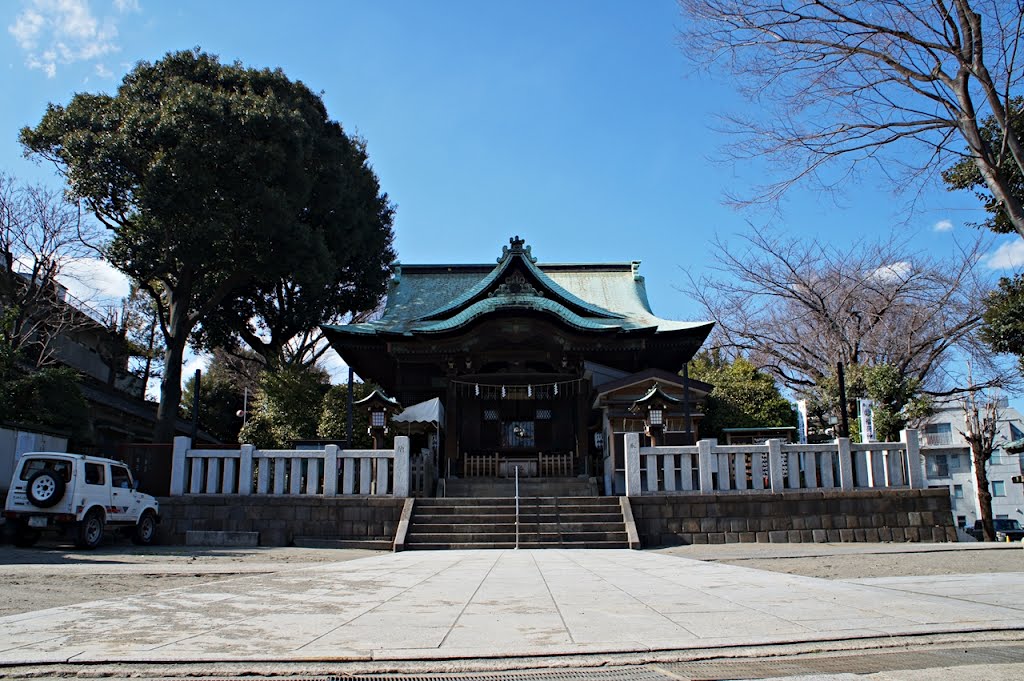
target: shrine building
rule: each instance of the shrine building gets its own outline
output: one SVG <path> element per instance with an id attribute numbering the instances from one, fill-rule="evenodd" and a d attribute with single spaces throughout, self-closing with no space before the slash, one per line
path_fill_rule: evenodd
<path id="1" fill-rule="evenodd" d="M 436 449 L 440 477 L 508 478 L 516 466 L 525 477 L 598 478 L 606 493 L 623 492 L 624 433 L 639 432 L 654 436 L 655 444 L 693 444 L 699 437 L 702 403 L 712 386 L 685 376 L 685 367 L 704 342 L 714 323 L 673 321 L 657 317 L 650 308 L 639 263 L 539 264 L 522 238 L 514 237 L 494 264 L 395 265 L 382 317 L 372 322 L 323 327 L 333 347 L 362 379 L 377 384 L 386 395 L 407 408 L 432 401 L 437 414 L 437 435 L 425 434 L 413 446 Z"/>

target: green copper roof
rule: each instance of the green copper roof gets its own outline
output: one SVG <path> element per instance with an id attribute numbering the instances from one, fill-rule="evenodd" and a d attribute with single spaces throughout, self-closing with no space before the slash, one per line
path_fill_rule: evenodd
<path id="1" fill-rule="evenodd" d="M 569 325 L 583 330 L 604 330 L 621 328 L 622 324 L 614 320 L 585 318 L 573 312 L 559 302 L 531 295 L 500 295 L 479 300 L 455 315 L 446 319 L 421 323 L 412 326 L 411 332 L 434 333 L 456 329 L 483 315 L 503 309 L 526 309 L 553 314 Z"/>
<path id="2" fill-rule="evenodd" d="M 495 268 L 474 286 L 453 301 L 425 315 L 422 319 L 437 319 L 442 318 L 472 304 L 474 299 L 484 295 L 499 279 L 508 274 L 514 264 L 521 266 L 541 284 L 541 294 L 547 294 L 560 299 L 565 306 L 573 306 L 596 317 L 613 318 L 622 318 L 622 316 L 581 299 L 567 291 L 550 278 L 536 265 L 529 246 L 525 246 L 523 241 L 517 237 L 509 240 L 512 248 L 503 247 L 503 254 Z M 522 304 L 530 307 L 532 301 L 523 296 Z"/>
<path id="3" fill-rule="evenodd" d="M 476 264 L 396 265 L 385 309 L 380 319 L 368 323 L 325 327 L 330 333 L 357 337 L 428 334 L 454 330 L 493 312 L 517 310 L 553 315 L 569 326 L 586 331 L 618 330 L 627 332 L 645 330 L 661 333 L 710 328 L 711 322 L 687 322 L 661 319 L 651 311 L 643 278 L 638 273 L 639 262 L 579 264 L 537 264 L 528 247 L 519 238 L 511 240 L 496 265 Z"/>

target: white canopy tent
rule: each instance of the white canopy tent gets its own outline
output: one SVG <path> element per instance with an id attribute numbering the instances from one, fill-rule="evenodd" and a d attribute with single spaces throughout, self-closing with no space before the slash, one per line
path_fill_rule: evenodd
<path id="1" fill-rule="evenodd" d="M 444 418 L 444 409 L 439 398 L 434 398 L 411 406 L 392 418 L 391 422 L 395 424 L 405 424 L 408 432 L 426 432 L 427 427 L 432 427 L 439 431 Z"/>

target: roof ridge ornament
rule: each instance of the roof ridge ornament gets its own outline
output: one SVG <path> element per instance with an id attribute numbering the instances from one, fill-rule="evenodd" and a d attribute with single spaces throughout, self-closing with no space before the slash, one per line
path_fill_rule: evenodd
<path id="1" fill-rule="evenodd" d="M 502 256 L 496 260 L 499 264 L 511 255 L 519 255 L 525 258 L 531 263 L 536 264 L 537 260 L 532 254 L 531 246 L 525 245 L 525 240 L 517 235 L 509 239 L 510 246 L 503 246 Z"/>
<path id="2" fill-rule="evenodd" d="M 528 296 L 543 297 L 543 292 L 539 290 L 530 284 L 521 272 L 516 271 L 504 279 L 502 284 L 489 294 L 488 297 L 501 296 Z"/>

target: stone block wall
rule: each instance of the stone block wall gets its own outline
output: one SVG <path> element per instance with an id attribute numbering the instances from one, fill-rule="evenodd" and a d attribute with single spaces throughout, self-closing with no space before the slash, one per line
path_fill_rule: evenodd
<path id="1" fill-rule="evenodd" d="M 394 539 L 404 502 L 403 498 L 377 497 L 287 497 L 262 495 L 242 496 L 237 494 L 160 497 L 160 541 L 165 544 L 184 544 L 186 531 L 260 532 L 260 545 L 271 546 L 288 546 L 298 536 L 324 539 L 350 539 L 355 540 Z"/>
<path id="2" fill-rule="evenodd" d="M 908 490 L 823 491 L 797 491 L 778 494 L 754 493 L 709 495 L 681 494 L 631 497 L 630 501 L 638 532 L 644 547 L 690 544 L 715 544 L 745 542 L 795 543 L 808 542 L 936 542 L 957 541 L 948 490 Z"/>

